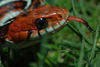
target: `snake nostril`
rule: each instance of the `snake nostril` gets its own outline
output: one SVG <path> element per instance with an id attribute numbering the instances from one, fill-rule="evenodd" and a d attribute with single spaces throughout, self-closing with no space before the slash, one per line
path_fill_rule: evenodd
<path id="1" fill-rule="evenodd" d="M 63 18 L 61 17 L 63 16 L 59 15 L 60 18 Z"/>

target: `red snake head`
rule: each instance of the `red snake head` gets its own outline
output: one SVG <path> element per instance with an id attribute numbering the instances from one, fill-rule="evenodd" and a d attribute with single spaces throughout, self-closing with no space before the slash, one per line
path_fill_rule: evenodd
<path id="1" fill-rule="evenodd" d="M 68 13 L 67 9 L 59 7 L 51 6 L 47 5 L 43 5 L 43 6 L 38 7 L 36 10 L 31 12 L 31 16 L 32 15 L 34 19 L 31 21 L 35 22 L 33 24 L 33 26 L 39 29 L 33 31 L 38 33 L 36 33 L 31 35 L 31 38 L 34 38 L 36 35 L 37 37 L 47 33 L 53 34 L 62 28 L 67 22 L 66 21 L 69 15 L 69 11 Z M 39 32 L 36 31 L 39 30 Z"/>
<path id="2" fill-rule="evenodd" d="M 53 34 L 62 28 L 67 22 L 68 21 L 66 21 L 69 15 L 69 11 L 68 13 L 67 9 L 59 7 L 52 6 L 46 5 L 42 5 L 44 6 L 40 6 L 36 9 L 31 11 L 28 11 L 19 15 L 15 18 L 18 18 L 14 21 L 13 22 L 10 26 L 9 24 L 9 30 L 7 35 L 7 39 L 11 41 L 17 42 L 26 41 L 28 39 L 36 40 L 36 38 L 38 38 L 43 35 L 47 33 Z"/>
<path id="3" fill-rule="evenodd" d="M 39 35 L 44 35 L 42 34 L 48 33 L 53 34 L 62 28 L 67 22 L 66 21 L 69 15 L 69 11 L 68 13 L 67 9 L 59 7 L 51 6 L 47 5 L 43 5 L 43 6 L 38 7 L 35 11 L 31 12 L 31 15 L 35 16 L 34 17 L 33 22 L 35 22 L 35 24 L 33 23 L 34 28 L 36 26 L 39 30 Z M 31 37 L 34 37 L 34 33 L 33 36 Z M 43 20 L 43 21 L 40 20 L 44 19 Z M 42 27 L 43 25 L 43 29 Z"/>
<path id="4" fill-rule="evenodd" d="M 53 34 L 54 33 L 59 29 L 65 24 L 68 23 L 66 21 L 69 15 L 69 11 L 68 13 L 67 9 L 59 7 L 52 6 L 46 5 L 45 5 L 38 7 L 36 10 L 36 14 L 35 18 L 45 18 L 47 20 L 48 24 L 47 28 L 45 28 L 46 32 L 51 32 Z M 43 32 L 40 32 L 40 34 L 43 34 Z M 42 31 L 42 30 L 41 29 L 41 31 Z M 44 32 L 45 32 L 45 31 L 44 30 Z"/>

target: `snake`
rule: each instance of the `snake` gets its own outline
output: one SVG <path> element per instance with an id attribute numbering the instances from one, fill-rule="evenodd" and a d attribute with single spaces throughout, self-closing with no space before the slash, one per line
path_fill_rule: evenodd
<path id="1" fill-rule="evenodd" d="M 0 1 L 0 46 L 3 47 L 7 47 L 17 49 L 25 48 L 26 47 L 36 44 L 42 40 L 43 36 L 46 36 L 44 35 L 48 34 L 52 35 L 59 31 L 68 24 L 69 21 L 77 21 L 84 24 L 92 33 L 94 31 L 89 25 L 86 21 L 78 17 L 70 16 L 69 17 L 69 12 L 66 8 L 53 6 L 49 5 L 43 5 L 45 4 L 41 1 L 43 0 L 7 0 L 3 1 L 4 0 Z"/>

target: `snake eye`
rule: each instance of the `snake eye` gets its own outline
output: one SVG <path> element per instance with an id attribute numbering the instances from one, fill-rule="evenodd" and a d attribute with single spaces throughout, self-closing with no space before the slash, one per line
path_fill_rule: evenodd
<path id="1" fill-rule="evenodd" d="M 47 27 L 48 25 L 48 21 L 44 18 L 38 18 L 40 19 L 36 19 L 35 24 L 35 26 L 39 29 L 43 29 Z"/>

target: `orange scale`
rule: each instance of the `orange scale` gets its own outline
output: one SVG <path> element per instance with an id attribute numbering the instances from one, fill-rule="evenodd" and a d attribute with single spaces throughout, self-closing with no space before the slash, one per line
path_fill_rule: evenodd
<path id="1" fill-rule="evenodd" d="M 19 24 L 16 26 L 19 28 L 21 28 L 21 25 Z"/>
<path id="2" fill-rule="evenodd" d="M 57 20 L 60 20 L 60 17 L 57 15 L 55 16 Z"/>
<path id="3" fill-rule="evenodd" d="M 10 31 L 7 32 L 8 34 L 12 32 Z"/>
<path id="4" fill-rule="evenodd" d="M 10 26 L 9 24 L 9 27 L 14 27 L 13 24 L 13 22 Z"/>
<path id="5" fill-rule="evenodd" d="M 21 31 L 19 34 L 20 41 L 21 40 L 26 40 L 28 36 L 28 32 L 26 31 Z"/>
<path id="6" fill-rule="evenodd" d="M 9 38 L 7 39 L 12 40 L 12 34 L 14 33 L 8 32 L 10 33 L 6 34 L 6 38 Z"/>
<path id="7" fill-rule="evenodd" d="M 9 38 L 10 37 L 9 34 L 6 34 L 6 37 Z"/>
<path id="8" fill-rule="evenodd" d="M 32 21 L 27 21 L 29 22 L 25 22 L 27 23 L 25 24 L 32 25 Z"/>
<path id="9" fill-rule="evenodd" d="M 32 24 L 32 22 L 31 18 L 28 18 L 25 22 L 25 24 Z M 30 19 L 30 20 L 29 21 L 29 19 Z"/>
<path id="10" fill-rule="evenodd" d="M 10 35 L 8 34 L 5 36 L 10 40 L 12 40 Z"/>
<path id="11" fill-rule="evenodd" d="M 19 28 L 18 27 L 16 31 L 19 32 L 22 30 Z"/>
<path id="12" fill-rule="evenodd" d="M 19 37 L 19 33 L 13 33 L 12 38 L 11 36 L 12 40 L 19 40 L 20 38 Z"/>
<path id="13" fill-rule="evenodd" d="M 8 34 L 11 38 L 13 34 L 14 33 L 10 32 Z"/>
<path id="14" fill-rule="evenodd" d="M 23 22 L 17 22 L 22 26 L 26 24 Z"/>
<path id="15" fill-rule="evenodd" d="M 21 30 L 24 31 L 32 30 L 34 28 L 30 25 L 22 25 Z"/>
<path id="16" fill-rule="evenodd" d="M 13 24 L 13 27 L 16 27 L 17 26 L 16 22 L 11 23 Z"/>
<path id="17" fill-rule="evenodd" d="M 20 21 L 21 24 L 23 21 L 23 24 L 26 20 L 26 18 L 24 17 L 22 17 L 17 20 Z"/>
<path id="18" fill-rule="evenodd" d="M 15 27 L 10 27 L 9 30 L 10 31 L 14 32 L 17 28 Z"/>
<path id="19" fill-rule="evenodd" d="M 14 31 L 12 32 L 17 32 L 17 27 L 14 27 Z"/>

